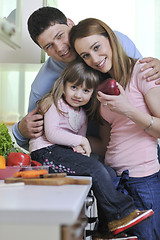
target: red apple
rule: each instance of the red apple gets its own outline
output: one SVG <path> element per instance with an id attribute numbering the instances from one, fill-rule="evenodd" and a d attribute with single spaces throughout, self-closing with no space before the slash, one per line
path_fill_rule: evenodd
<path id="1" fill-rule="evenodd" d="M 28 154 L 24 154 L 21 152 L 12 152 L 8 154 L 7 159 L 7 166 L 26 166 L 30 165 L 31 159 L 29 155 Z"/>
<path id="2" fill-rule="evenodd" d="M 116 86 L 117 81 L 115 79 L 109 78 L 107 79 L 105 79 L 98 87 L 98 91 L 100 91 L 104 93 L 104 94 L 113 95 L 119 95 L 120 93 L 120 92 L 117 85 Z"/>

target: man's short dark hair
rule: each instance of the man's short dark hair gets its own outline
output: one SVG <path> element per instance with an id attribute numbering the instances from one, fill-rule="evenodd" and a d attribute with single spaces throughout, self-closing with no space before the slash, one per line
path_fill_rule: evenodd
<path id="1" fill-rule="evenodd" d="M 65 15 L 58 9 L 53 7 L 43 7 L 41 8 L 40 8 L 31 14 L 29 18 L 27 23 L 28 25 L 28 29 L 30 36 L 35 43 L 39 45 L 37 41 L 38 36 L 43 32 L 49 27 L 57 23 L 58 24 L 67 24 L 67 19 Z"/>

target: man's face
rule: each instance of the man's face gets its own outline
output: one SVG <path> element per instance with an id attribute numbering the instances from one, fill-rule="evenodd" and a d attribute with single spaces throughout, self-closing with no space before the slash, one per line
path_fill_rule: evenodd
<path id="1" fill-rule="evenodd" d="M 68 25 L 62 24 L 56 24 L 51 26 L 42 33 L 39 36 L 37 41 L 40 46 L 47 54 L 49 56 L 56 60 L 67 64 L 68 63 L 75 59 L 76 54 L 75 53 L 71 47 L 69 41 L 69 33 L 73 25 L 74 25 L 72 21 L 68 20 Z"/>

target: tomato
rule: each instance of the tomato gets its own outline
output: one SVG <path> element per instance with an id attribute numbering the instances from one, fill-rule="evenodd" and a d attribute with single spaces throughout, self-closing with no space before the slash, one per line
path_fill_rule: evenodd
<path id="1" fill-rule="evenodd" d="M 8 154 L 7 159 L 7 166 L 26 166 L 30 165 L 31 159 L 31 157 L 27 154 L 25 154 L 21 152 L 12 152 Z"/>

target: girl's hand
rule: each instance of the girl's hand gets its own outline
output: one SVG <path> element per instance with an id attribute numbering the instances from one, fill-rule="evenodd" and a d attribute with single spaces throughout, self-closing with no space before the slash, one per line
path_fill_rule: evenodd
<path id="1" fill-rule="evenodd" d="M 91 153 L 91 147 L 89 142 L 87 138 L 86 137 L 82 137 L 82 140 L 81 145 L 85 153 L 82 154 L 85 155 L 89 157 Z"/>
<path id="2" fill-rule="evenodd" d="M 123 88 L 119 83 L 118 86 L 118 87 L 120 91 L 120 95 L 117 96 L 113 95 L 109 95 L 103 94 L 103 93 L 99 91 L 97 97 L 99 101 L 103 104 L 103 106 L 107 107 L 112 111 L 128 116 L 129 112 L 133 107 L 129 101 L 127 96 Z"/>
<path id="3" fill-rule="evenodd" d="M 160 60 L 156 58 L 148 57 L 149 58 L 144 58 L 140 60 L 140 63 L 146 63 L 141 70 L 142 71 L 143 71 L 149 68 L 152 68 L 152 70 L 151 70 L 147 73 L 145 73 L 147 74 L 143 77 L 149 81 L 156 80 L 158 80 L 154 83 L 159 84 L 160 84 Z"/>
<path id="4" fill-rule="evenodd" d="M 85 156 L 85 152 L 82 146 L 80 144 L 79 146 L 73 147 L 73 151 L 79 153 L 84 154 Z"/>

